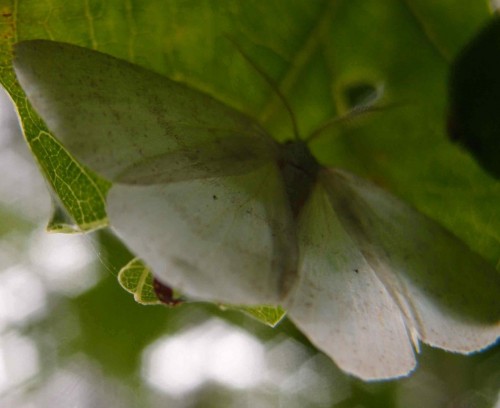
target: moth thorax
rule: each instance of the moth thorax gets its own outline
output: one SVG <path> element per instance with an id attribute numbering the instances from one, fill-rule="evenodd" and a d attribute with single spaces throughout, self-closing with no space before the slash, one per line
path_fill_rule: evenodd
<path id="1" fill-rule="evenodd" d="M 286 192 L 288 196 L 294 218 L 297 217 L 302 207 L 307 200 L 314 184 L 320 165 L 311 153 L 307 145 L 304 141 L 291 141 L 282 145 L 282 152 L 279 164 L 283 176 Z"/>

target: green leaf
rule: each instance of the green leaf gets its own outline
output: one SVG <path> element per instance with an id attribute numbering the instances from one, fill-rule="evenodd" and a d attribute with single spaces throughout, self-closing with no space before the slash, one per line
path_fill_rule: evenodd
<path id="1" fill-rule="evenodd" d="M 47 179 L 67 211 L 75 221 L 79 229 L 83 231 L 88 231 L 107 226 L 107 219 L 105 209 L 105 196 L 110 186 L 109 182 L 99 178 L 77 162 L 47 130 L 39 123 L 30 122 L 32 118 L 37 116 L 29 107 L 29 110 L 18 110 L 19 114 L 23 120 L 23 126 L 27 140 L 34 155 L 44 172 Z"/>
<path id="2" fill-rule="evenodd" d="M 134 295 L 134 299 L 139 303 L 145 305 L 156 305 L 161 303 L 155 293 L 153 286 L 153 276 L 150 269 L 138 258 L 134 258 L 118 272 L 118 280 L 121 286 L 126 290 Z"/>
<path id="3" fill-rule="evenodd" d="M 262 305 L 257 307 L 235 306 L 221 306 L 224 308 L 236 310 L 240 311 L 261 322 L 271 327 L 275 327 L 279 323 L 282 321 L 286 314 L 286 310 L 279 306 Z"/>
<path id="4" fill-rule="evenodd" d="M 80 233 L 83 231 L 77 226 L 76 226 L 73 220 L 67 212 L 62 206 L 57 198 L 53 196 L 52 199 L 52 213 L 46 228 L 47 232 L 58 233 L 65 233 L 67 234 Z"/>

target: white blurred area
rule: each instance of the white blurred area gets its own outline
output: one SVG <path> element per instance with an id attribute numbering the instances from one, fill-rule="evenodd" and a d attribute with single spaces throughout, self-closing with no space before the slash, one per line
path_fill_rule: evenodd
<path id="1" fill-rule="evenodd" d="M 142 376 L 151 388 L 162 394 L 162 400 L 173 408 L 182 408 L 191 406 L 190 393 L 195 395 L 208 384 L 215 384 L 240 391 L 244 398 L 246 407 L 274 407 L 281 406 L 289 408 L 316 407 L 330 407 L 348 397 L 350 393 L 348 378 L 344 375 L 322 354 L 313 354 L 299 343 L 285 337 L 276 339 L 267 343 L 263 343 L 248 332 L 230 325 L 217 318 L 212 318 L 203 324 L 192 327 L 173 335 L 161 338 L 146 348 L 143 354 L 143 369 Z M 233 408 L 242 406 L 240 398 Z"/>
<path id="2" fill-rule="evenodd" d="M 51 293 L 66 296 L 74 296 L 86 290 L 98 281 L 97 269 L 92 267 L 95 258 L 94 251 L 87 237 L 73 235 L 49 234 L 44 230 L 51 208 L 49 195 L 42 177 L 33 160 L 21 133 L 11 102 L 4 90 L 0 87 L 0 407 L 40 407 L 35 401 L 20 404 L 21 399 L 12 399 L 14 394 L 24 395 L 19 391 L 36 379 L 42 372 L 41 357 L 35 342 L 30 336 L 23 334 L 24 328 L 42 319 L 50 311 L 48 304 Z"/>
<path id="3" fill-rule="evenodd" d="M 246 332 L 234 328 L 219 320 L 214 319 L 173 336 L 168 336 L 161 338 L 145 350 L 144 367 L 143 375 L 148 382 L 157 388 L 173 395 L 183 396 L 207 381 L 215 381 L 238 388 L 243 388 L 255 386 L 262 380 L 261 374 L 264 370 L 264 348 L 263 344 Z"/>

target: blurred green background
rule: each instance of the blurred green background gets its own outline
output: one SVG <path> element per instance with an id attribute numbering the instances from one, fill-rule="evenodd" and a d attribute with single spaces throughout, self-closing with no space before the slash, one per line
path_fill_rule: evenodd
<path id="1" fill-rule="evenodd" d="M 303 136 L 325 120 L 348 110 L 352 93 L 366 84 L 384 90 L 382 102 L 395 107 L 334 129 L 311 146 L 324 164 L 346 168 L 382 185 L 452 230 L 496 266 L 500 260 L 500 186 L 464 151 L 448 141 L 445 132 L 447 73 L 454 56 L 490 16 L 491 6 L 485 1 L 457 4 L 451 0 L 321 1 L 301 0 L 237 1 L 125 0 L 66 2 L 62 1 L 0 0 L 0 81 L 18 103 L 30 146 L 38 161 L 38 169 L 21 134 L 7 94 L 2 91 L 0 134 L 0 407 L 393 407 L 499 407 L 500 355 L 499 347 L 471 356 L 461 356 L 423 347 L 416 372 L 402 380 L 366 384 L 345 375 L 325 356 L 317 352 L 287 320 L 273 330 L 237 312 L 223 311 L 212 305 L 192 304 L 173 309 L 140 306 L 116 283 L 117 270 L 132 257 L 107 230 L 81 235 L 48 234 L 43 230 L 51 214 L 50 196 L 39 170 L 50 172 L 53 164 L 32 141 L 40 124 L 30 122 L 10 68 L 11 44 L 24 39 L 47 38 L 91 47 L 125 58 L 201 89 L 257 118 L 280 141 L 291 135 L 290 121 L 271 90 L 237 52 L 225 36 L 231 37 L 275 80 L 292 105 Z"/>

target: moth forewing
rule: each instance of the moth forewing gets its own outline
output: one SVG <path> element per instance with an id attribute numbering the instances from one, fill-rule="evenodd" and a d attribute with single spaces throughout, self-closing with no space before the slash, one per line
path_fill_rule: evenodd
<path id="1" fill-rule="evenodd" d="M 146 69 L 106 54 L 69 44 L 42 40 L 20 42 L 15 45 L 13 62 L 16 75 L 31 104 L 44 120 L 48 127 L 75 157 L 101 175 L 113 181 L 127 182 L 127 170 L 136 167 L 154 166 L 155 161 L 170 157 L 160 162 L 171 167 L 206 164 L 208 173 L 214 169 L 209 165 L 226 152 L 236 152 L 239 147 L 249 147 L 248 141 L 234 144 L 234 139 L 253 138 L 254 149 L 262 153 L 272 148 L 271 139 L 254 120 L 207 95 Z M 144 182 L 152 183 L 146 176 Z M 231 161 L 227 158 L 228 169 Z"/>

